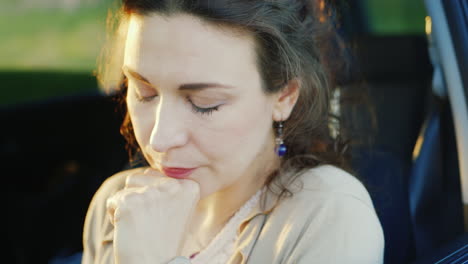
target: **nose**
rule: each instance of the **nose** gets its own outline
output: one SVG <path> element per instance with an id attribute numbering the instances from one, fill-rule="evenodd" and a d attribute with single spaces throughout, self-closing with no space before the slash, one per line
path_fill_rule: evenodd
<path id="1" fill-rule="evenodd" d="M 184 146 L 187 142 L 188 138 L 188 132 L 185 125 L 183 114 L 177 107 L 176 103 L 166 102 L 162 99 L 156 109 L 154 126 L 151 133 L 150 144 L 151 148 L 156 152 L 161 153 L 166 153 L 172 149 Z"/>

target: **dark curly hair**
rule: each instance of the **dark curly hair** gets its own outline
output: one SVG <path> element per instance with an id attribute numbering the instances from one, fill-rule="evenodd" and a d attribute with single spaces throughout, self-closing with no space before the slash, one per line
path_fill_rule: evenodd
<path id="1" fill-rule="evenodd" d="M 339 123 L 337 117 L 332 113 L 330 103 L 332 94 L 338 86 L 337 74 L 347 69 L 346 50 L 336 30 L 336 13 L 333 5 L 321 0 L 306 1 L 292 0 L 123 0 L 116 14 L 109 16 L 108 24 L 111 35 L 110 41 L 113 47 L 121 50 L 104 49 L 101 58 L 102 63 L 98 75 L 102 87 L 109 89 L 116 87 L 125 108 L 126 80 L 118 67 L 112 66 L 122 61 L 122 45 L 118 38 L 125 38 L 125 22 L 131 14 L 146 15 L 156 13 L 167 16 L 179 13 L 185 13 L 194 15 L 215 26 L 229 27 L 246 31 L 254 36 L 258 68 L 262 78 L 264 92 L 268 94 L 279 92 L 293 78 L 300 80 L 300 95 L 289 119 L 284 122 L 284 140 L 289 150 L 282 159 L 280 168 L 269 176 L 266 183 L 271 191 L 273 186 L 279 187 L 280 196 L 293 194 L 288 186 L 299 174 L 302 170 L 324 164 L 331 164 L 350 171 L 348 142 L 343 139 L 342 126 L 332 126 Z M 140 161 L 144 161 L 136 142 L 128 113 L 127 112 L 120 131 L 128 142 L 131 158 L 140 157 Z M 294 173 L 282 173 L 283 170 Z M 330 129 L 335 129 L 333 134 Z"/>

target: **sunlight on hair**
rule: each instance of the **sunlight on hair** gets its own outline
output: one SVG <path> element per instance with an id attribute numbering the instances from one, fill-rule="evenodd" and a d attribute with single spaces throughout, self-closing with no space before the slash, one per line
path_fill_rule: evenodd
<path id="1" fill-rule="evenodd" d="M 108 33 L 105 44 L 98 59 L 98 67 L 96 75 L 98 79 L 99 89 L 106 94 L 113 94 L 119 90 L 119 85 L 123 79 L 122 72 L 113 70 L 117 67 L 119 69 L 123 65 L 125 42 L 128 31 L 129 16 L 118 17 L 119 13 L 115 14 L 109 11 L 107 23 Z"/>

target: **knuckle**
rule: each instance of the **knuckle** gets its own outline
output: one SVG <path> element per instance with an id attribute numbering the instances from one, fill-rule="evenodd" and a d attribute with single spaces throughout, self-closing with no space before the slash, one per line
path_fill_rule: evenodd
<path id="1" fill-rule="evenodd" d="M 134 180 L 135 182 L 133 175 L 128 175 L 126 178 L 125 182 L 125 186 L 128 187 L 134 185 Z"/>
<path id="2" fill-rule="evenodd" d="M 161 191 L 172 192 L 176 192 L 181 189 L 180 184 L 177 180 L 170 178 L 163 178 L 158 182 L 157 186 Z"/>
<path id="3" fill-rule="evenodd" d="M 115 199 L 114 201 L 113 197 L 111 197 L 107 199 L 106 202 L 106 208 L 109 209 L 107 210 L 112 209 L 116 207 Z"/>
<path id="4" fill-rule="evenodd" d="M 146 175 L 138 174 L 133 174 L 126 177 L 125 186 L 126 188 L 135 187 L 139 187 L 152 184 L 154 180 L 154 178 Z"/>
<path id="5" fill-rule="evenodd" d="M 128 205 L 128 204 L 132 205 L 140 203 L 142 199 L 140 198 L 142 198 L 140 194 L 135 192 L 131 192 L 122 197 L 122 204 Z"/>
<path id="6" fill-rule="evenodd" d="M 145 191 L 147 199 L 150 203 L 153 203 L 159 199 L 161 191 L 160 193 L 160 191 L 157 187 L 153 186 L 149 186 L 145 188 Z"/>

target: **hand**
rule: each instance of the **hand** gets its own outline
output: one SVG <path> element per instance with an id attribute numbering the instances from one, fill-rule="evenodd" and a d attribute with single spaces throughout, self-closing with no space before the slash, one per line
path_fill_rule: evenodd
<path id="1" fill-rule="evenodd" d="M 125 188 L 107 200 L 107 207 L 111 222 L 114 226 L 114 239 L 113 243 L 115 260 L 116 264 L 137 263 L 141 264 L 148 263 L 166 263 L 180 254 L 185 236 L 196 206 L 200 198 L 199 184 L 191 180 L 180 180 L 167 177 L 152 169 L 148 169 L 142 173 L 127 175 Z"/>

